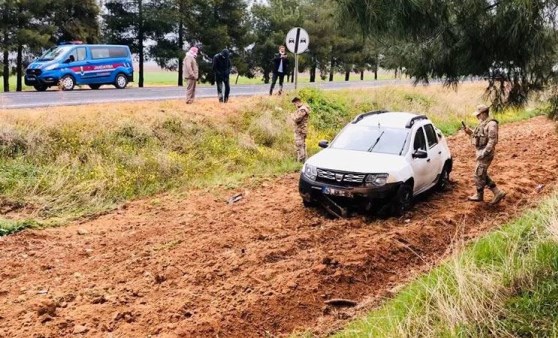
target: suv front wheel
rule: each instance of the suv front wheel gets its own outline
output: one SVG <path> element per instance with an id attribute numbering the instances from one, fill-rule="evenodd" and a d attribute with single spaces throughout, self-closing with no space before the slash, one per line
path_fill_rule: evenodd
<path id="1" fill-rule="evenodd" d="M 399 217 L 404 215 L 405 212 L 410 209 L 412 204 L 413 192 L 413 187 L 408 183 L 404 183 L 406 184 L 401 185 L 398 190 L 396 194 L 392 203 L 392 210 L 394 215 Z"/>

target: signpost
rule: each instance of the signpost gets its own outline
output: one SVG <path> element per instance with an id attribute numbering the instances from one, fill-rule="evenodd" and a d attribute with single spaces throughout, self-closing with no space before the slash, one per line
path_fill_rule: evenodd
<path id="1" fill-rule="evenodd" d="M 308 48 L 310 41 L 308 33 L 304 29 L 299 27 L 295 27 L 289 31 L 286 37 L 286 46 L 290 52 L 295 53 L 295 69 L 294 73 L 295 85 L 295 89 L 297 89 L 298 75 L 298 54 L 304 53 Z"/>

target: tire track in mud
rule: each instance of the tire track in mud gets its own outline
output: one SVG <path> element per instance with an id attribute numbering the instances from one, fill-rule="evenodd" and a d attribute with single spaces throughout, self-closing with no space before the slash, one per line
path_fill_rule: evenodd
<path id="1" fill-rule="evenodd" d="M 155 199 L 132 202 L 115 212 L 80 224 L 40 231 L 28 231 L 0 239 L 0 337 L 53 337 L 81 335 L 92 336 L 137 337 L 141 336 L 178 337 L 208 336 L 241 337 L 288 334 L 294 330 L 309 329 L 319 334 L 325 334 L 359 313 L 376 305 L 405 282 L 436 264 L 450 253 L 452 242 L 474 238 L 509 220 L 556 187 L 558 167 L 558 139 L 553 122 L 541 117 L 524 122 L 502 126 L 496 159 L 491 169 L 493 178 L 509 194 L 502 204 L 494 208 L 465 201 L 472 192 L 473 150 L 464 134 L 449 138 L 449 142 L 455 161 L 452 190 L 444 194 L 432 193 L 420 198 L 411 212 L 402 218 L 381 219 L 358 216 L 341 220 L 331 220 L 318 210 L 303 208 L 297 191 L 298 175 L 292 174 L 265 181 L 244 191 L 243 199 L 231 206 L 225 200 L 238 191 L 192 192 L 187 196 L 161 196 Z M 333 298 L 353 299 L 360 303 L 357 309 L 325 307 L 324 301 Z M 534 191 L 538 184 L 546 184 L 541 194 Z"/>

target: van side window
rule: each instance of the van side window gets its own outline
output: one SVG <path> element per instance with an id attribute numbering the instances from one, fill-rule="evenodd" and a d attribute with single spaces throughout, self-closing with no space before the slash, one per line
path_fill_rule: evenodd
<path id="1" fill-rule="evenodd" d="M 111 58 L 123 57 L 127 57 L 128 55 L 126 48 L 120 47 L 109 47 L 109 54 Z"/>
<path id="2" fill-rule="evenodd" d="M 77 51 L 77 56 L 76 61 L 82 61 L 86 60 L 86 48 L 84 47 L 79 47 L 75 50 Z"/>
<path id="3" fill-rule="evenodd" d="M 432 124 L 428 124 L 424 126 L 428 141 L 429 147 L 431 148 L 438 144 L 438 139 L 436 133 Z"/>
<path id="4" fill-rule="evenodd" d="M 91 54 L 93 59 L 97 59 L 108 58 L 110 57 L 108 47 L 91 47 Z"/>
<path id="5" fill-rule="evenodd" d="M 424 134 L 423 128 L 422 127 L 417 130 L 414 141 L 414 150 L 422 150 L 426 151 L 427 150 L 426 141 Z"/>

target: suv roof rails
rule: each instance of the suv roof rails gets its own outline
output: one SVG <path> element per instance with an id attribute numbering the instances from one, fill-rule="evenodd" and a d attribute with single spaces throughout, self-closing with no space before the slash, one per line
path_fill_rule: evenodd
<path id="1" fill-rule="evenodd" d="M 357 116 L 356 116 L 352 122 L 354 124 L 358 123 L 360 121 L 365 117 L 373 115 L 382 114 L 388 112 L 387 110 L 379 110 L 375 111 L 372 111 L 360 114 Z"/>
<path id="2" fill-rule="evenodd" d="M 412 128 L 416 121 L 427 119 L 428 119 L 427 116 L 423 115 L 419 115 L 421 116 L 416 116 L 411 119 L 406 125 L 405 127 L 408 128 Z"/>

